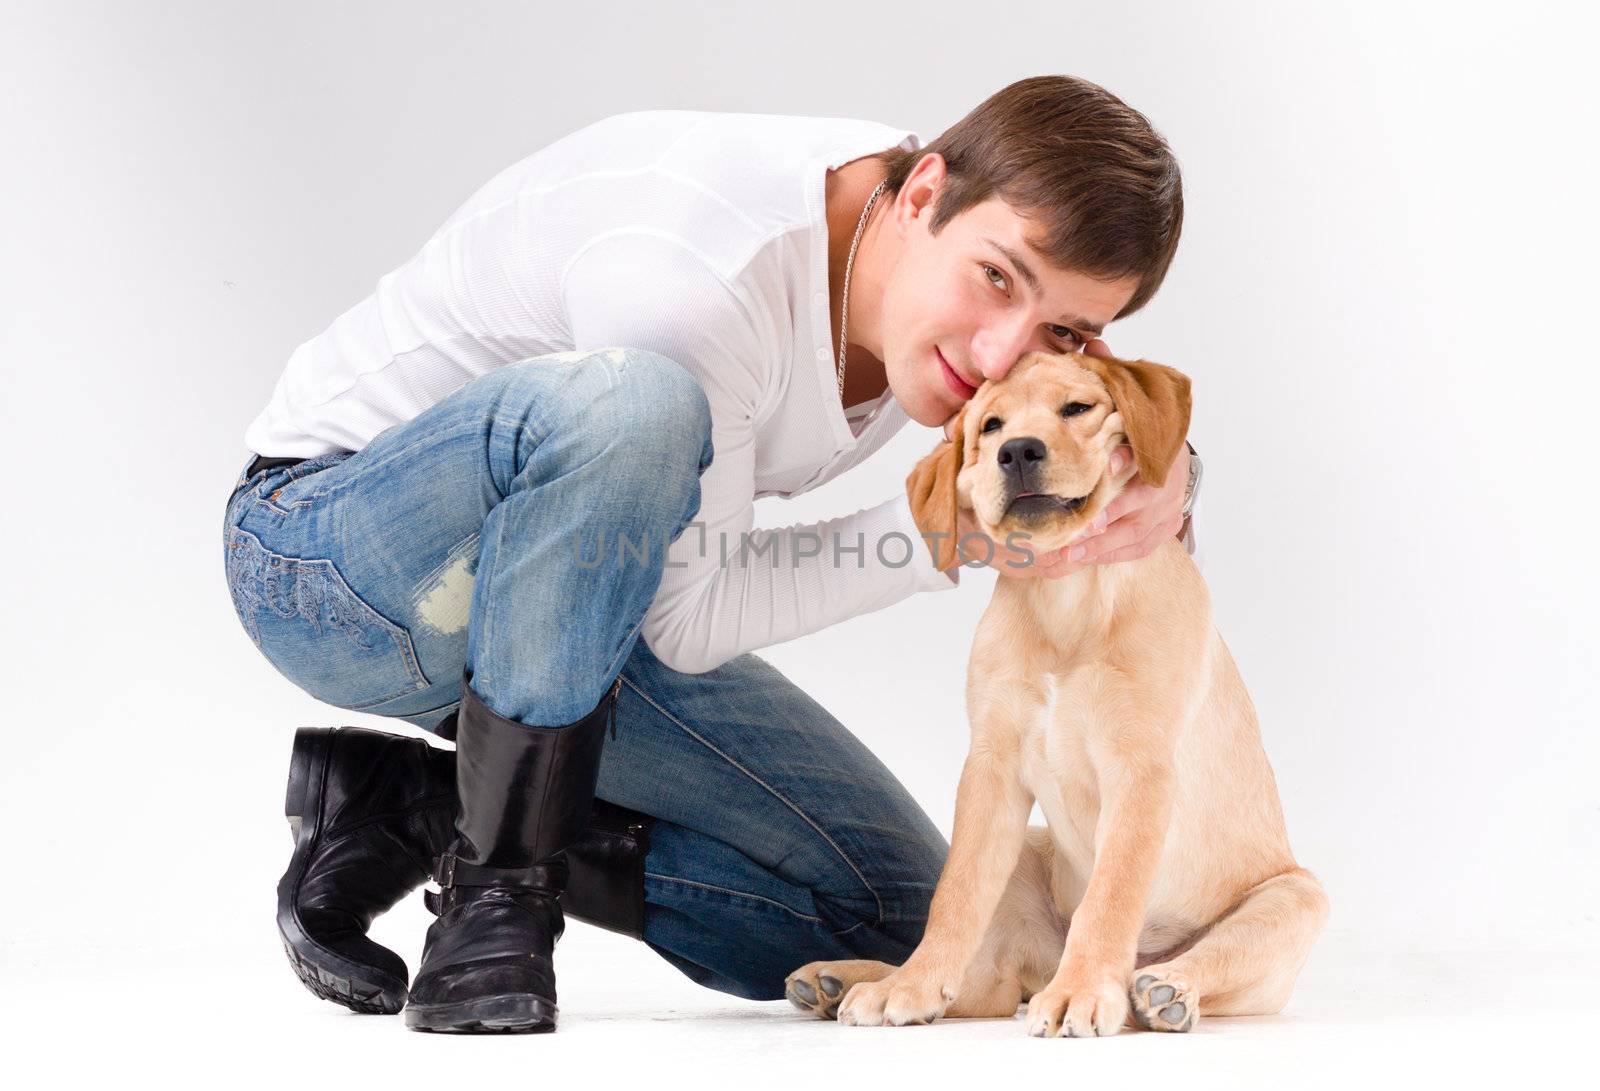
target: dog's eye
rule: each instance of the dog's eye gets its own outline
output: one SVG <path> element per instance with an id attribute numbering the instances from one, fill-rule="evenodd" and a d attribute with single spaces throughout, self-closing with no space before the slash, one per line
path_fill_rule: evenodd
<path id="1" fill-rule="evenodd" d="M 1002 424 L 1001 418 L 996 417 L 991 417 L 986 420 L 981 428 L 981 433 L 987 433 L 999 428 Z"/>
<path id="2" fill-rule="evenodd" d="M 1088 411 L 1092 408 L 1088 403 L 1074 402 L 1067 405 L 1061 410 L 1062 417 L 1069 418 Z"/>

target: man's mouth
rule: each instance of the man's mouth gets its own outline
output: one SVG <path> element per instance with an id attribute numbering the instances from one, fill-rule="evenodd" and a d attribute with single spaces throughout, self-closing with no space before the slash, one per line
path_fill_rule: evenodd
<path id="1" fill-rule="evenodd" d="M 1057 513 L 1072 514 L 1081 509 L 1089 497 L 1088 495 L 1074 498 L 1063 497 L 1055 495 L 1030 492 L 1020 492 L 1007 505 L 1006 513 L 1036 514 Z"/>
<path id="2" fill-rule="evenodd" d="M 941 351 L 935 345 L 935 351 L 946 385 L 964 402 L 971 399 L 977 393 L 977 388 L 968 383 L 957 374 L 944 358 Z"/>

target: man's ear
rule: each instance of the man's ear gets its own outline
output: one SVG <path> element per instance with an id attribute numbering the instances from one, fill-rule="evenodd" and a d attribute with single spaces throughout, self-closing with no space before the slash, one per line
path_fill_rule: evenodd
<path id="1" fill-rule="evenodd" d="M 958 501 L 956 480 L 964 461 L 964 411 L 956 418 L 951 438 L 943 441 L 919 461 L 905 481 L 912 517 L 924 535 L 943 535 L 939 538 L 927 537 L 922 540 L 921 548 L 932 548 L 936 569 L 943 571 L 955 565 L 959 559 L 956 548 L 957 511 Z"/>
<path id="2" fill-rule="evenodd" d="M 1186 375 L 1170 367 L 1147 361 L 1125 361 L 1084 355 L 1078 362 L 1096 372 L 1105 384 L 1122 419 L 1126 436 L 1133 451 L 1139 478 L 1153 487 L 1160 487 L 1185 440 L 1191 413 L 1190 381 Z"/>

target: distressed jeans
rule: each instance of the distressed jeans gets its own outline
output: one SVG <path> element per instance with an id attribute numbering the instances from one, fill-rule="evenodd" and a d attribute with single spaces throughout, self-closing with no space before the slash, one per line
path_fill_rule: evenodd
<path id="1" fill-rule="evenodd" d="M 699 510 L 699 478 L 712 459 L 709 406 L 699 385 L 677 362 L 639 349 L 612 349 L 536 356 L 475 378 L 412 419 L 379 432 L 364 448 L 240 474 L 227 503 L 223 538 L 227 580 L 237 616 L 253 643 L 278 671 L 311 696 L 339 708 L 396 718 L 431 731 L 459 706 L 463 673 L 493 711 L 528 724 L 564 724 L 588 713 L 619 674 L 615 738 L 606 740 L 596 795 L 657 818 L 646 863 L 645 942 L 694 981 L 751 1000 L 781 998 L 786 973 L 809 960 L 857 958 L 903 962 L 920 938 L 947 843 L 902 785 L 839 721 L 763 659 L 748 653 L 698 675 L 671 670 L 653 655 L 638 628 L 659 584 L 666 549 Z"/>

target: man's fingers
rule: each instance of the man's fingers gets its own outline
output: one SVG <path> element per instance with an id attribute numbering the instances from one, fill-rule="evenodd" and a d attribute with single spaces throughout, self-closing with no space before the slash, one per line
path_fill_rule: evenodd
<path id="1" fill-rule="evenodd" d="M 1149 536 L 1150 527 L 1135 515 L 1111 523 L 1104 532 L 1080 543 L 1068 555 L 1068 559 L 1088 563 L 1105 563 L 1104 558 L 1113 553 L 1142 543 Z M 1080 546 L 1083 551 L 1081 556 L 1075 554 Z"/>
<path id="2" fill-rule="evenodd" d="M 1039 578 L 1053 579 L 1068 574 L 1082 566 L 1068 561 L 1065 554 L 1060 551 L 1056 551 L 1046 555 L 1046 559 L 1036 562 L 1032 570 L 1033 575 Z"/>
<path id="3" fill-rule="evenodd" d="M 1131 446 L 1127 441 L 1122 441 L 1112 455 L 1110 461 L 1110 472 L 1115 476 L 1120 474 L 1134 463 L 1134 455 Z"/>
<path id="4" fill-rule="evenodd" d="M 1147 536 L 1137 542 L 1113 549 L 1086 560 L 1085 563 L 1106 564 L 1138 559 L 1147 556 L 1167 538 L 1175 535 L 1181 524 L 1181 520 L 1164 522 L 1156 525 Z"/>
<path id="5" fill-rule="evenodd" d="M 1138 511 L 1149 505 L 1154 500 L 1155 490 L 1147 484 L 1135 480 L 1129 482 L 1103 510 L 1107 525 L 1113 526 L 1130 514 Z"/>
<path id="6" fill-rule="evenodd" d="M 1047 567 L 1060 559 L 1060 550 L 1051 551 L 1040 554 L 1022 550 L 1011 550 L 1003 556 L 997 553 L 996 565 L 1012 573 L 1035 571 Z"/>
<path id="7" fill-rule="evenodd" d="M 1003 547 L 998 549 L 990 565 L 1008 575 L 1029 578 L 1046 574 L 1065 562 L 1065 553 L 1060 549 L 1037 553 L 1017 548 Z"/>

